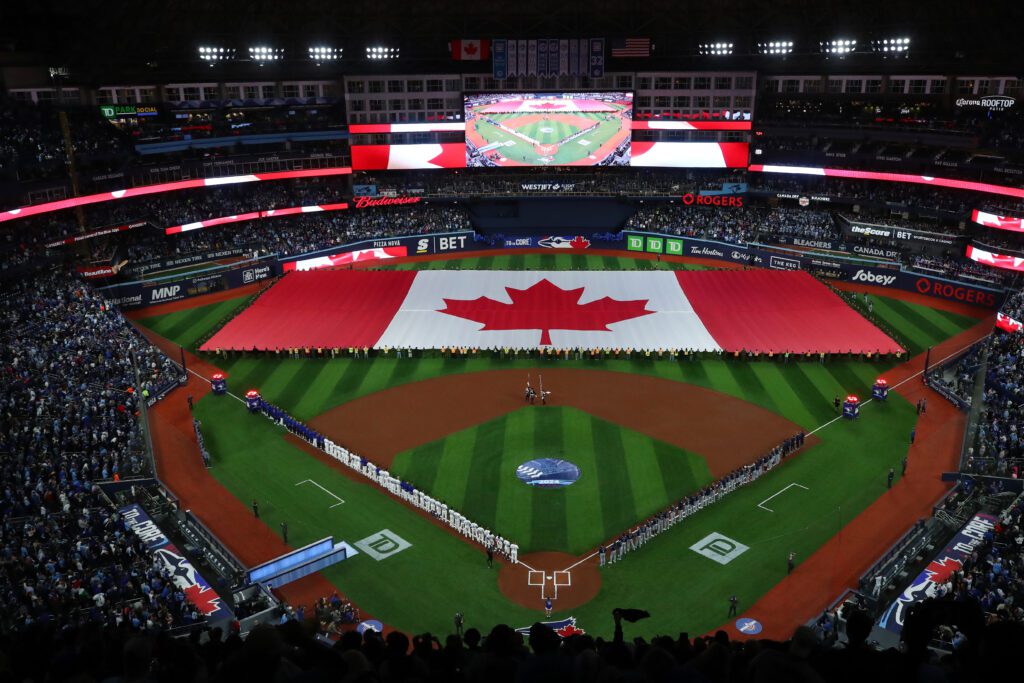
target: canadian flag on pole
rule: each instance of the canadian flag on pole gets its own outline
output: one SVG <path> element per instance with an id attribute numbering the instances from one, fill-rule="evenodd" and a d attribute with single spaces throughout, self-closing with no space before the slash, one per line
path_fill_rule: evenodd
<path id="1" fill-rule="evenodd" d="M 1022 331 L 1024 328 L 1024 323 L 1014 319 L 999 312 L 997 315 L 996 327 L 1004 331 L 1012 333 Z"/>
<path id="2" fill-rule="evenodd" d="M 450 41 L 451 55 L 453 60 L 484 60 L 490 58 L 490 41 L 478 39 L 458 39 Z"/>

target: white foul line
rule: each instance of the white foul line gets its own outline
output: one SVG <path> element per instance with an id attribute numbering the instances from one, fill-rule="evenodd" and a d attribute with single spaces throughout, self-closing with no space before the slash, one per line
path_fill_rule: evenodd
<path id="1" fill-rule="evenodd" d="M 346 502 L 337 496 L 320 485 L 316 482 L 310 479 L 297 482 L 296 486 L 306 483 L 310 483 L 319 488 L 326 493 L 334 498 L 339 501 L 339 502 L 329 507 L 329 509 L 336 507 Z"/>
<path id="2" fill-rule="evenodd" d="M 775 512 L 763 505 L 775 497 L 785 492 L 790 488 L 795 486 L 801 488 L 805 490 L 810 490 L 804 486 L 797 483 L 792 483 L 787 486 L 779 491 L 768 498 L 762 501 L 757 506 L 769 512 Z"/>

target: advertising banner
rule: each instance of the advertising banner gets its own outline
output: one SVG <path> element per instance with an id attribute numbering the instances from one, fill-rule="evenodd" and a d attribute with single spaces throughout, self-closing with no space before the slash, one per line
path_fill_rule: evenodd
<path id="1" fill-rule="evenodd" d="M 149 283 L 141 281 L 115 284 L 98 289 L 102 294 L 115 305 L 123 309 L 129 309 L 170 302 L 254 283 L 280 274 L 280 268 L 277 262 L 269 260 L 253 260 L 230 269 L 220 269 L 215 272 L 183 278 L 178 280 Z"/>
<path id="2" fill-rule="evenodd" d="M 97 229 L 87 233 L 72 236 L 45 244 L 45 248 L 54 248 L 79 242 L 110 234 L 135 229 L 143 226 L 148 225 L 148 221 L 138 221 L 130 223 L 110 226 Z"/>
<path id="3" fill-rule="evenodd" d="M 233 614 L 206 580 L 151 519 L 142 507 L 136 504 L 132 504 L 119 508 L 126 527 L 142 541 L 146 549 L 159 563 L 162 569 L 166 570 L 176 587 L 183 592 L 188 602 L 194 605 L 209 621 L 219 621 L 233 618 Z"/>
<path id="4" fill-rule="evenodd" d="M 475 233 L 468 231 L 430 235 L 411 235 L 392 238 L 370 239 L 281 259 L 280 264 L 283 272 L 351 263 L 354 259 L 363 261 L 378 258 L 395 258 L 401 256 L 423 255 L 463 251 L 472 248 L 475 244 Z M 311 262 L 305 267 L 300 267 L 297 262 Z M 314 267 L 313 263 L 328 264 Z M 344 257 L 345 253 L 353 256 Z M 391 251 L 376 251 L 382 249 Z"/>
<path id="5" fill-rule="evenodd" d="M 955 235 L 943 233 L 936 233 L 888 225 L 880 225 L 843 218 L 839 222 L 841 228 L 845 234 L 862 238 L 878 238 L 885 239 L 895 242 L 905 242 L 934 245 L 949 246 L 957 244 L 959 240 Z"/>
<path id="6" fill-rule="evenodd" d="M 975 284 L 945 279 L 902 270 L 898 265 L 850 263 L 819 254 L 803 254 L 792 251 L 781 253 L 749 246 L 691 238 L 624 231 L 628 251 L 708 258 L 758 267 L 785 270 L 805 269 L 822 277 L 913 292 L 927 296 L 993 308 L 1001 301 L 1004 291 Z"/>
<path id="7" fill-rule="evenodd" d="M 543 248 L 558 249 L 581 250 L 591 248 L 591 240 L 581 234 L 573 236 L 526 236 L 506 237 L 496 246 L 500 248 Z"/>
<path id="8" fill-rule="evenodd" d="M 195 254 L 134 264 L 130 265 L 122 270 L 126 273 L 139 275 L 161 270 L 173 268 L 242 255 L 245 250 L 241 248 L 229 248 L 203 254 Z"/>
<path id="9" fill-rule="evenodd" d="M 965 561 L 984 540 L 986 534 L 992 531 L 996 526 L 997 518 L 986 513 L 978 513 L 966 524 L 890 606 L 881 618 L 879 625 L 887 630 L 897 633 L 901 632 L 910 608 L 915 604 L 929 598 L 936 597 L 939 593 L 939 587 L 949 581 L 954 573 L 962 569 Z"/>

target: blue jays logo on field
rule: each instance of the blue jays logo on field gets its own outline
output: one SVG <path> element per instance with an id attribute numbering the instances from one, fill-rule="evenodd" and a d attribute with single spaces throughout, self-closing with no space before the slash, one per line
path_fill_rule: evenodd
<path id="1" fill-rule="evenodd" d="M 995 526 L 997 521 L 994 516 L 984 513 L 977 513 L 949 542 L 942 552 L 936 555 L 903 592 L 892 602 L 879 621 L 879 626 L 887 630 L 897 633 L 901 632 L 907 615 L 914 604 L 938 595 L 940 586 L 950 581 L 953 575 L 962 569 L 964 563 L 976 547 L 980 545 Z"/>
<path id="2" fill-rule="evenodd" d="M 367 631 L 373 631 L 379 633 L 383 632 L 383 625 L 380 621 L 374 620 L 363 620 L 357 627 L 357 632 L 361 634 Z"/>
<path id="3" fill-rule="evenodd" d="M 541 624 L 550 628 L 562 638 L 567 638 L 574 635 L 581 635 L 586 634 L 584 630 L 576 625 L 577 621 L 575 617 L 568 617 L 568 618 L 556 621 L 550 621 L 540 622 Z M 528 636 L 530 632 L 531 626 L 516 628 L 517 633 Z"/>
<path id="4" fill-rule="evenodd" d="M 191 603 L 202 613 L 208 617 L 221 613 L 224 608 L 221 604 L 221 598 L 206 582 L 186 558 L 178 554 L 173 546 L 168 546 L 154 551 L 154 555 L 163 563 L 165 569 L 171 574 L 173 583 L 184 593 L 187 600 Z M 226 612 L 229 617 L 231 612 Z"/>
<path id="5" fill-rule="evenodd" d="M 739 618 L 735 623 L 736 630 L 745 635 L 756 635 L 761 633 L 763 629 L 762 624 L 757 620 L 750 618 Z"/>
<path id="6" fill-rule="evenodd" d="M 543 488 L 560 488 L 570 485 L 578 480 L 580 473 L 578 466 L 566 460 L 547 458 L 541 458 L 528 461 L 518 466 L 516 476 L 523 482 L 531 486 Z"/>
<path id="7" fill-rule="evenodd" d="M 557 236 L 548 236 L 537 240 L 537 245 L 545 248 L 568 249 L 588 249 L 591 243 L 585 236 L 577 235 L 573 237 Z"/>

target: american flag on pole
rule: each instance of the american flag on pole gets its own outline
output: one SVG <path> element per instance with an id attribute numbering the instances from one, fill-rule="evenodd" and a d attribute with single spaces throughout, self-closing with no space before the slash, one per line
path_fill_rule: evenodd
<path id="1" fill-rule="evenodd" d="M 632 38 L 611 38 L 611 57 L 616 58 L 645 57 L 650 57 L 651 43 L 650 38 L 630 37 Z"/>

